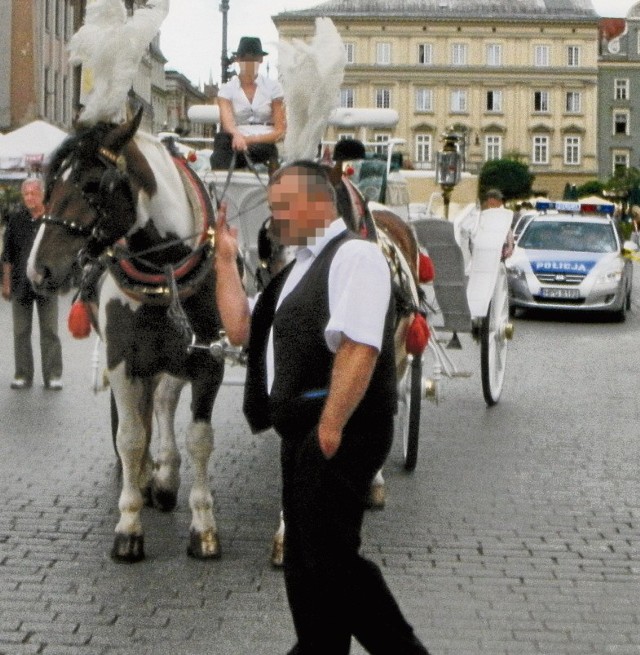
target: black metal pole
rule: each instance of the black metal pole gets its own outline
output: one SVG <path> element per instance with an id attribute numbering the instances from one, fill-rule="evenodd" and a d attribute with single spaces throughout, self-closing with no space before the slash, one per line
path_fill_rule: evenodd
<path id="1" fill-rule="evenodd" d="M 228 69 L 230 62 L 229 58 L 227 56 L 227 16 L 229 8 L 229 0 L 221 0 L 220 7 L 219 7 L 222 14 L 222 41 L 221 64 L 221 82 L 224 83 L 229 80 Z"/>

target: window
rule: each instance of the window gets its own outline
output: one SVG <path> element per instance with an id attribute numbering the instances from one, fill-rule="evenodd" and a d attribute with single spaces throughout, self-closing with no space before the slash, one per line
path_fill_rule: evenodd
<path id="1" fill-rule="evenodd" d="M 428 65 L 432 64 L 432 55 L 433 49 L 432 44 L 428 43 L 418 44 L 418 63 L 424 65 Z"/>
<path id="2" fill-rule="evenodd" d="M 629 135 L 629 116 L 627 112 L 615 112 L 613 116 L 613 134 L 622 134 Z"/>
<path id="3" fill-rule="evenodd" d="M 549 136 L 533 136 L 533 143 L 532 164 L 549 164 Z"/>
<path id="4" fill-rule="evenodd" d="M 50 108 L 50 69 L 47 67 L 44 68 L 43 83 L 43 104 L 43 113 L 45 118 L 52 118 L 49 114 Z"/>
<path id="5" fill-rule="evenodd" d="M 61 108 L 60 101 L 61 101 L 59 85 L 59 73 L 54 71 L 53 90 L 53 115 L 54 121 L 58 122 L 60 120 L 61 112 Z"/>
<path id="6" fill-rule="evenodd" d="M 502 46 L 499 44 L 488 44 L 486 47 L 486 66 L 502 66 Z"/>
<path id="7" fill-rule="evenodd" d="M 457 89 L 452 91 L 451 90 L 450 103 L 450 108 L 451 112 L 458 112 L 458 113 L 467 111 L 467 90 Z"/>
<path id="8" fill-rule="evenodd" d="M 415 144 L 415 164 L 427 164 L 431 162 L 432 156 L 432 138 L 430 134 L 417 134 Z"/>
<path id="9" fill-rule="evenodd" d="M 452 48 L 451 61 L 452 65 L 467 65 L 467 58 L 468 48 L 466 44 L 456 43 L 452 44 Z"/>
<path id="10" fill-rule="evenodd" d="M 340 107 L 347 108 L 353 108 L 355 105 L 355 92 L 354 88 L 348 87 L 340 89 Z"/>
<path id="11" fill-rule="evenodd" d="M 539 67 L 546 67 L 550 65 L 550 49 L 548 45 L 536 45 L 534 48 L 534 66 Z"/>
<path id="12" fill-rule="evenodd" d="M 498 159 L 502 158 L 502 136 L 498 135 L 492 135 L 490 136 L 486 136 L 485 141 L 485 159 L 486 161 Z"/>
<path id="13" fill-rule="evenodd" d="M 64 0 L 54 0 L 54 23 L 55 33 L 58 38 L 61 34 L 61 2 L 64 3 Z"/>
<path id="14" fill-rule="evenodd" d="M 338 133 L 337 138 L 339 140 L 350 139 L 354 139 L 356 134 L 352 133 L 344 133 L 340 132 L 342 133 Z"/>
<path id="15" fill-rule="evenodd" d="M 391 104 L 391 93 L 390 89 L 384 88 L 375 90 L 375 104 L 376 108 L 390 108 Z"/>
<path id="16" fill-rule="evenodd" d="M 415 111 L 420 112 L 429 112 L 433 111 L 433 93 L 432 89 L 428 88 L 416 88 L 415 93 Z"/>
<path id="17" fill-rule="evenodd" d="M 355 52 L 356 48 L 355 43 L 351 42 L 345 42 L 344 45 L 346 57 L 346 64 L 354 64 L 356 60 L 355 56 Z"/>
<path id="18" fill-rule="evenodd" d="M 572 91 L 570 92 L 566 92 L 566 101 L 565 106 L 566 112 L 571 113 L 580 113 L 581 109 L 581 92 Z"/>
<path id="19" fill-rule="evenodd" d="M 567 46 L 567 66 L 572 67 L 580 67 L 580 47 L 575 45 Z"/>
<path id="20" fill-rule="evenodd" d="M 614 100 L 628 100 L 630 96 L 629 93 L 629 79 L 614 79 Z"/>
<path id="21" fill-rule="evenodd" d="M 388 42 L 379 42 L 376 46 L 376 64 L 383 65 L 389 65 L 391 62 L 391 44 Z"/>
<path id="22" fill-rule="evenodd" d="M 564 140 L 564 163 L 567 165 L 580 165 L 581 138 L 578 136 L 567 136 Z"/>
<path id="23" fill-rule="evenodd" d="M 389 135 L 385 133 L 384 133 L 374 135 L 374 140 L 376 143 L 385 144 L 389 141 Z M 374 146 L 374 150 L 376 154 L 385 155 L 387 151 L 386 145 L 384 146 Z"/>
<path id="24" fill-rule="evenodd" d="M 612 170 L 614 176 L 624 175 L 626 171 L 629 167 L 629 154 L 617 152 L 618 153 L 613 153 Z"/>
<path id="25" fill-rule="evenodd" d="M 68 114 L 69 104 L 69 98 L 68 77 L 64 74 L 62 85 L 62 120 L 63 124 L 67 124 L 69 118 Z"/>
<path id="26" fill-rule="evenodd" d="M 549 112 L 549 93 L 546 91 L 534 91 L 534 112 Z"/>
<path id="27" fill-rule="evenodd" d="M 502 112 L 502 91 L 498 90 L 490 90 L 486 92 L 486 112 Z"/>

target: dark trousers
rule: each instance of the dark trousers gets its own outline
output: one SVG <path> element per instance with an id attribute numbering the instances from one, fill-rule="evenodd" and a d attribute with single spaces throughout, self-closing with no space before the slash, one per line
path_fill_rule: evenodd
<path id="1" fill-rule="evenodd" d="M 230 168 L 233 154 L 231 134 L 220 132 L 215 135 L 214 140 L 214 149 L 210 159 L 210 165 L 212 170 L 227 170 Z M 263 163 L 277 166 L 278 158 L 278 151 L 276 145 L 271 143 L 265 144 L 251 144 L 247 150 L 249 156 L 253 164 Z M 235 168 L 240 169 L 247 167 L 247 162 L 243 152 L 236 152 L 236 157 Z"/>
<path id="2" fill-rule="evenodd" d="M 387 586 L 378 567 L 359 554 L 361 529 L 369 485 L 388 454 L 393 432 L 393 421 L 373 421 L 370 428 L 347 433 L 335 458 L 327 461 L 320 450 L 315 430 L 297 439 L 289 435 L 282 439 L 281 455 L 283 486 L 283 508 L 285 524 L 285 547 L 284 570 L 286 590 L 298 641 L 292 653 L 299 655 L 345 655 L 349 653 L 352 635 L 373 655 L 424 655 L 428 652 L 418 641 Z"/>
<path id="3" fill-rule="evenodd" d="M 47 383 L 52 379 L 61 377 L 62 371 L 62 362 L 61 345 L 58 333 L 58 297 L 36 296 L 25 300 L 17 299 L 12 299 L 12 307 L 14 342 L 15 377 L 24 379 L 31 384 L 34 376 L 34 364 L 32 346 L 32 334 L 33 312 L 34 304 L 37 308 L 39 324 L 41 359 L 43 382 Z"/>

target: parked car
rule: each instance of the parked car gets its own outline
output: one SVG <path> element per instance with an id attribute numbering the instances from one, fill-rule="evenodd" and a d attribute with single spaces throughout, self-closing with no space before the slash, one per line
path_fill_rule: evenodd
<path id="1" fill-rule="evenodd" d="M 624 320 L 631 301 L 633 266 L 625 251 L 634 251 L 639 248 L 631 241 L 624 242 L 615 222 L 608 214 L 613 210 L 613 205 L 586 205 L 574 202 L 550 202 L 536 206 L 537 214 L 529 219 L 518 240 L 513 253 L 506 263 L 508 276 L 510 308 L 513 314 L 517 308 L 592 310 L 611 312 L 619 321 Z"/>

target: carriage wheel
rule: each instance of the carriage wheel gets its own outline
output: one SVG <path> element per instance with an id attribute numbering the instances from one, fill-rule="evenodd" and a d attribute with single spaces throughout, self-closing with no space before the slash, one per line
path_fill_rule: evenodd
<path id="1" fill-rule="evenodd" d="M 410 362 L 399 384 L 398 410 L 396 420 L 398 429 L 402 437 L 404 462 L 404 469 L 410 472 L 415 469 L 417 461 L 422 393 L 422 357 L 410 357 Z"/>
<path id="2" fill-rule="evenodd" d="M 486 315 L 482 320 L 480 332 L 481 338 L 481 372 L 482 386 L 484 398 L 488 406 L 492 406 L 497 403 L 501 395 L 506 367 L 507 353 L 507 343 L 511 335 L 512 327 L 509 321 L 509 304 L 507 280 L 505 266 L 501 263 L 493 295 Z"/>

